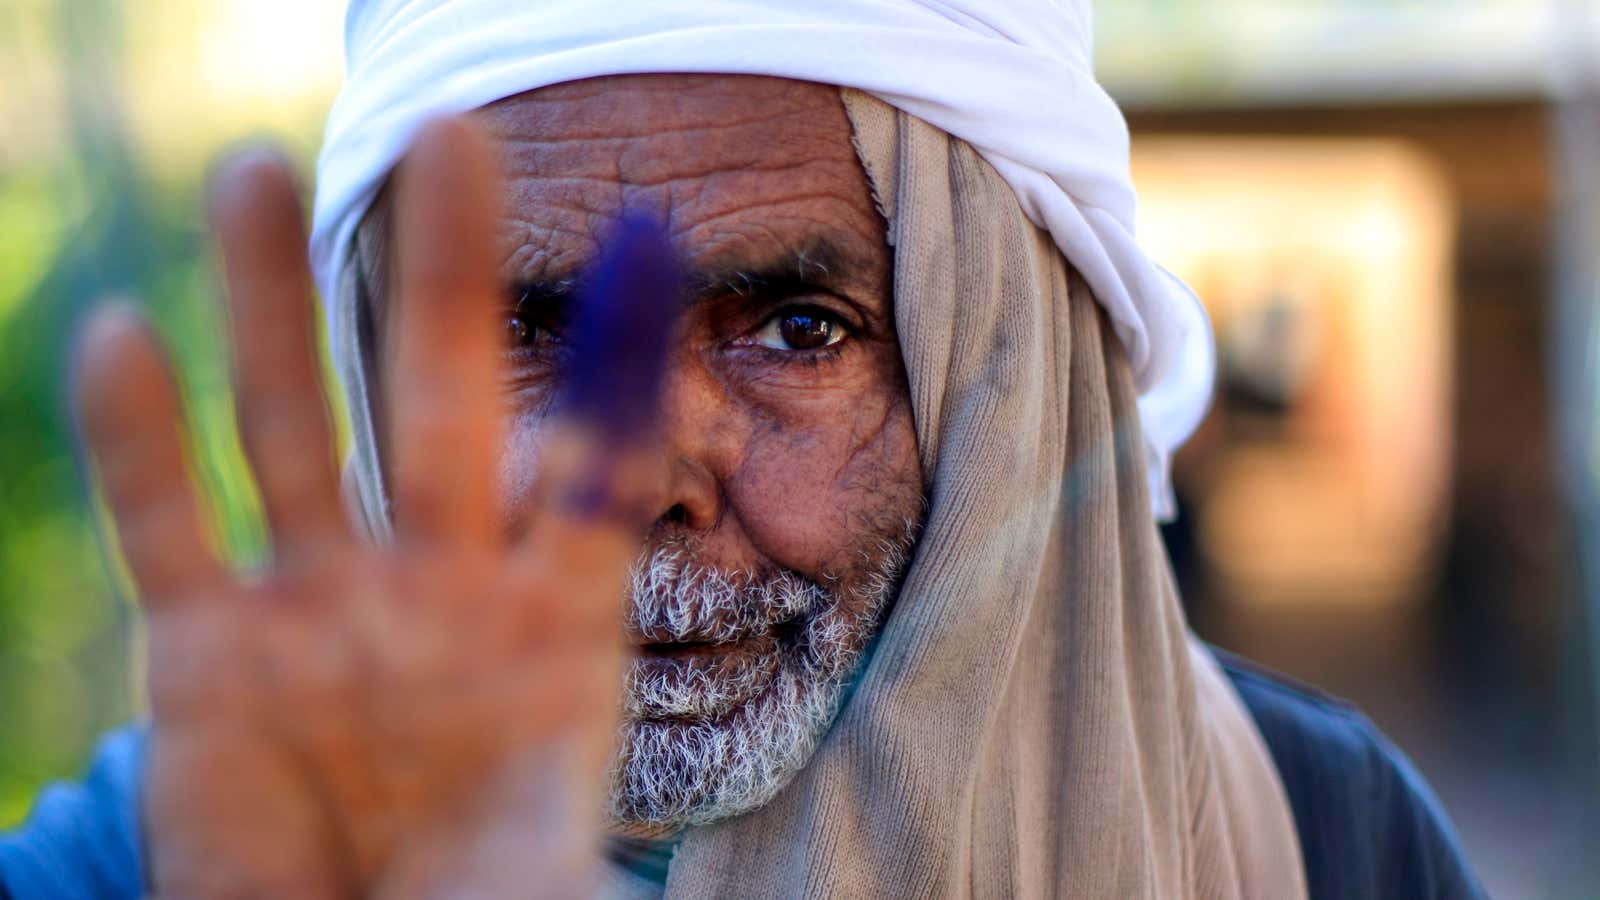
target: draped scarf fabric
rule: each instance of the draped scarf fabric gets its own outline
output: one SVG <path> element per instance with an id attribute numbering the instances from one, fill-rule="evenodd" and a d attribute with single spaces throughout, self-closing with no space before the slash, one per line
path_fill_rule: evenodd
<path id="1" fill-rule="evenodd" d="M 843 90 L 859 153 L 895 246 L 895 312 L 931 507 L 902 591 L 853 694 L 811 762 L 775 800 L 752 813 L 685 834 L 669 873 L 667 897 L 900 896 L 1218 898 L 1300 899 L 1307 893 L 1290 809 L 1264 742 L 1209 653 L 1188 632 L 1150 512 L 1134 378 L 1109 319 L 1046 233 L 1029 222 L 1008 184 L 971 146 L 865 93 Z M 371 393 L 374 354 L 352 263 L 341 274 L 334 353 L 351 405 L 355 444 L 348 476 L 353 498 L 375 537 L 389 533 Z"/>
<path id="2" fill-rule="evenodd" d="M 931 508 L 905 584 L 851 701 L 808 766 L 771 804 L 745 816 L 687 834 L 668 879 L 668 897 L 846 897 L 1303 898 L 1306 889 L 1289 805 L 1261 737 L 1209 654 L 1188 632 L 1149 510 L 1134 379 L 1108 319 L 1046 234 L 1029 222 L 1007 184 L 970 146 L 862 92 L 843 91 L 859 149 L 895 245 L 895 311 Z"/>

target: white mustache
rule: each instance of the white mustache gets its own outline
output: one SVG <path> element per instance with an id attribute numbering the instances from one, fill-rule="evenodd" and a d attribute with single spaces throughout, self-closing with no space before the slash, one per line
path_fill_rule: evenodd
<path id="1" fill-rule="evenodd" d="M 680 546 L 663 546 L 642 554 L 630 569 L 630 602 L 624 628 L 629 638 L 637 642 L 672 643 L 690 642 L 729 643 L 751 636 L 820 609 L 832 600 L 832 595 L 820 585 L 786 569 L 763 577 L 744 571 L 724 572 L 694 562 L 689 552 Z"/>

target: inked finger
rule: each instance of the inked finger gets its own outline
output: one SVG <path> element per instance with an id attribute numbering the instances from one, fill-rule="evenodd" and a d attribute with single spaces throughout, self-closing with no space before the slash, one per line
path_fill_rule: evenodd
<path id="1" fill-rule="evenodd" d="M 263 151 L 250 151 L 226 164 L 214 182 L 210 214 L 221 253 L 227 289 L 238 429 L 245 453 L 254 471 L 277 554 L 292 556 L 342 541 L 348 534 L 340 499 L 331 415 L 321 382 L 304 222 L 292 173 L 282 159 Z"/>
<path id="2" fill-rule="evenodd" d="M 500 531 L 492 492 L 502 429 L 499 316 L 502 306 L 493 233 L 497 203 L 497 164 L 487 135 L 463 118 L 437 120 L 424 127 L 398 173 L 396 230 L 397 306 L 387 372 L 396 528 L 400 538 L 491 543 Z"/>
<path id="3" fill-rule="evenodd" d="M 73 390 L 75 411 L 116 528 L 123 556 L 148 610 L 198 595 L 217 582 L 226 572 L 208 539 L 199 496 L 190 473 L 184 447 L 184 418 L 179 394 L 166 357 L 145 321 L 129 307 L 115 306 L 98 311 L 84 327 L 77 341 Z"/>
<path id="4" fill-rule="evenodd" d="M 565 376 L 559 423 L 544 443 L 529 539 L 562 545 L 577 559 L 593 554 L 614 555 L 617 545 L 629 549 L 637 532 L 657 514 L 659 401 L 668 352 L 682 300 L 682 273 L 664 230 L 652 220 L 641 216 L 624 216 L 584 280 L 571 331 L 572 359 Z"/>

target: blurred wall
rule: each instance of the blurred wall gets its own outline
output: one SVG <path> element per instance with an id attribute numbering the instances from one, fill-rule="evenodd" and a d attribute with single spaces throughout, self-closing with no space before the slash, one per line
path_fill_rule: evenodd
<path id="1" fill-rule="evenodd" d="M 1356 701 L 1413 755 L 1444 797 L 1498 897 L 1588 896 L 1588 876 L 1574 873 L 1591 846 L 1593 715 L 1583 669 L 1588 652 L 1572 496 L 1561 489 L 1554 388 L 1555 173 L 1549 100 L 1267 104 L 1135 110 L 1130 117 L 1146 228 L 1197 287 L 1216 319 L 1222 363 L 1218 404 L 1176 464 L 1186 520 L 1168 531 L 1192 618 L 1202 635 Z M 1265 267 L 1291 288 L 1346 309 L 1331 341 L 1325 315 L 1302 384 L 1264 406 L 1247 369 L 1233 362 L 1239 279 Z M 1351 254 L 1341 226 L 1354 205 L 1377 202 L 1400 229 Z M 1268 339 L 1280 358 L 1296 344 L 1286 332 Z M 1199 197 L 1215 210 L 1209 228 L 1191 208 Z M 1262 306 L 1263 288 L 1246 284 L 1244 302 Z M 1365 432 L 1371 469 L 1356 463 Z M 1392 154 L 1388 166 L 1372 163 L 1376 146 Z M 1329 259 L 1345 284 L 1329 290 Z M 1278 175 L 1288 154 L 1299 174 Z M 1240 214 L 1265 204 L 1276 216 Z M 1402 577 L 1371 580 L 1377 568 Z"/>

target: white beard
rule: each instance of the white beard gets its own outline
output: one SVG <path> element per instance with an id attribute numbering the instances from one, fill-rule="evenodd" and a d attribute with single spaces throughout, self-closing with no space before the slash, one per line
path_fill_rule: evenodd
<path id="1" fill-rule="evenodd" d="M 613 826 L 666 831 L 726 819 L 766 804 L 804 767 L 828 729 L 900 583 L 915 536 L 915 525 L 909 522 L 899 539 L 880 543 L 879 561 L 846 603 L 841 595 L 786 569 L 761 578 L 748 573 L 723 573 L 692 564 L 683 546 L 661 547 L 641 557 L 632 570 L 629 634 L 650 641 L 743 642 L 744 651 L 682 660 L 639 658 L 632 663 L 625 686 L 620 743 L 612 763 L 608 816 Z"/>

